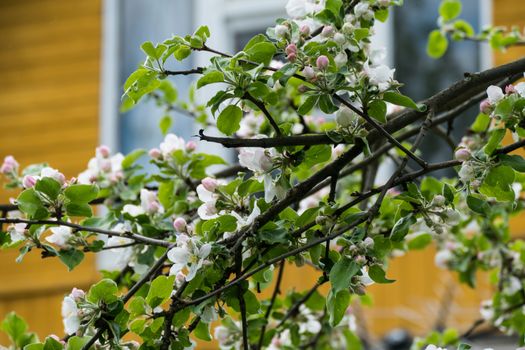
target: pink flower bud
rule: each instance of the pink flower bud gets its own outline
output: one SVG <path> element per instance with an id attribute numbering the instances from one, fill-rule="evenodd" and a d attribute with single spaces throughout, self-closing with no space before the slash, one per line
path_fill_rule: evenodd
<path id="1" fill-rule="evenodd" d="M 33 176 L 29 175 L 25 175 L 22 182 L 24 188 L 30 188 L 34 187 L 36 183 L 36 179 Z"/>
<path id="2" fill-rule="evenodd" d="M 162 153 L 161 152 L 159 149 L 155 148 L 152 149 L 148 152 L 150 153 L 148 153 L 151 158 L 158 159 L 160 158 Z"/>
<path id="3" fill-rule="evenodd" d="M 84 298 L 85 296 L 85 292 L 82 290 L 77 288 L 73 288 L 69 296 L 78 301 L 80 299 Z"/>
<path id="4" fill-rule="evenodd" d="M 362 255 L 358 255 L 355 259 L 355 262 L 358 264 L 362 264 L 366 263 L 366 258 L 363 256 Z"/>
<path id="5" fill-rule="evenodd" d="M 510 95 L 508 94 L 516 93 L 516 91 L 515 87 L 511 84 L 510 84 L 505 87 L 505 94 Z"/>
<path id="6" fill-rule="evenodd" d="M 323 55 L 322 55 L 317 58 L 316 63 L 318 69 L 322 70 L 326 69 L 329 63 L 329 60 L 327 56 Z"/>
<path id="7" fill-rule="evenodd" d="M 374 247 L 375 242 L 374 241 L 371 237 L 367 237 L 363 242 L 363 243 L 365 247 L 370 249 Z"/>
<path id="8" fill-rule="evenodd" d="M 314 77 L 315 79 L 315 73 L 314 69 L 310 66 L 305 66 L 303 70 L 302 69 L 302 73 L 307 80 L 312 80 Z"/>
<path id="9" fill-rule="evenodd" d="M 331 26 L 325 26 L 322 30 L 321 35 L 324 37 L 330 37 L 332 36 L 334 32 L 334 28 Z"/>
<path id="10" fill-rule="evenodd" d="M 287 60 L 291 62 L 294 62 L 295 61 L 297 57 L 295 53 L 291 53 L 287 56 Z"/>
<path id="11" fill-rule="evenodd" d="M 294 54 L 298 53 L 297 52 L 297 47 L 293 42 L 286 47 L 285 52 L 287 55 Z"/>
<path id="12" fill-rule="evenodd" d="M 148 213 L 150 214 L 154 214 L 158 212 L 160 210 L 160 206 L 159 202 L 155 201 L 150 201 L 152 202 L 147 203 L 147 208 L 146 208 Z"/>
<path id="13" fill-rule="evenodd" d="M 471 157 L 471 154 L 469 150 L 465 148 L 459 148 L 455 153 L 455 158 L 460 161 L 463 162 L 467 160 Z"/>
<path id="14" fill-rule="evenodd" d="M 13 156 L 9 155 L 4 158 L 4 162 L 0 168 L 0 172 L 6 174 L 8 174 L 14 172 L 18 169 L 19 164 L 18 163 Z"/>
<path id="15" fill-rule="evenodd" d="M 174 220 L 173 225 L 176 231 L 179 232 L 184 232 L 186 231 L 187 223 L 185 219 L 181 217 L 179 217 Z"/>
<path id="16" fill-rule="evenodd" d="M 96 153 L 103 157 L 104 158 L 106 158 L 110 156 L 110 149 L 109 147 L 105 145 L 101 145 L 96 149 Z"/>
<path id="17" fill-rule="evenodd" d="M 62 185 L 64 185 L 66 182 L 66 178 L 64 174 L 59 172 L 56 177 L 55 179 Z"/>
<path id="18" fill-rule="evenodd" d="M 187 152 L 192 152 L 196 149 L 197 145 L 195 141 L 188 141 L 185 146 Z"/>
<path id="19" fill-rule="evenodd" d="M 183 272 L 179 271 L 176 276 L 176 281 L 177 287 L 179 287 L 184 283 L 186 279 L 186 275 Z"/>
<path id="20" fill-rule="evenodd" d="M 492 106 L 489 100 L 487 98 L 480 103 L 480 112 L 486 114 L 490 114 L 492 110 Z"/>
<path id="21" fill-rule="evenodd" d="M 300 29 L 300 33 L 305 36 L 308 36 L 310 33 L 310 27 L 306 25 L 302 25 Z"/>
<path id="22" fill-rule="evenodd" d="M 476 179 L 472 181 L 471 181 L 470 185 L 473 190 L 478 190 L 481 185 L 481 181 L 477 179 Z"/>
<path id="23" fill-rule="evenodd" d="M 218 185 L 218 184 L 217 180 L 209 177 L 205 177 L 201 182 L 203 186 L 206 190 L 210 192 L 214 192 Z"/>

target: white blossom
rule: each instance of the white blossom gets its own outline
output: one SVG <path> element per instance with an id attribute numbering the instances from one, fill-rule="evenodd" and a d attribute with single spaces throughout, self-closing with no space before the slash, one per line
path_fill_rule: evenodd
<path id="1" fill-rule="evenodd" d="M 277 155 L 277 153 L 274 149 L 252 148 L 241 148 L 238 156 L 240 165 L 245 167 L 254 172 L 255 177 L 259 180 L 264 182 L 265 194 L 265 201 L 269 203 L 276 197 L 281 198 L 284 194 L 284 190 L 275 184 L 271 175 L 271 171 L 274 167 L 274 159 Z"/>
<path id="2" fill-rule="evenodd" d="M 427 350 L 446 350 L 446 349 L 439 347 L 435 346 L 437 345 L 430 344 L 424 349 Z"/>
<path id="3" fill-rule="evenodd" d="M 79 330 L 80 326 L 80 322 L 79 311 L 75 300 L 70 296 L 66 296 L 63 301 L 61 310 L 65 332 L 65 333 L 69 335 L 74 334 Z"/>
<path id="4" fill-rule="evenodd" d="M 177 246 L 171 249 L 168 253 L 168 259 L 175 264 L 173 264 L 170 270 L 170 274 L 175 276 L 184 269 L 188 269 L 188 273 L 186 277 L 186 281 L 190 281 L 195 277 L 198 270 L 202 267 L 211 251 L 212 246 L 208 243 L 202 244 L 196 237 L 189 238 L 188 236 L 181 234 L 177 240 Z"/>
<path id="5" fill-rule="evenodd" d="M 125 204 L 122 210 L 123 215 L 124 214 L 128 214 L 133 217 L 137 217 L 137 216 L 145 214 L 145 212 L 143 208 L 141 206 L 129 204 Z"/>
<path id="6" fill-rule="evenodd" d="M 302 18 L 314 12 L 321 11 L 324 7 L 324 1 L 312 0 L 288 0 L 285 8 L 288 16 L 292 18 Z"/>
<path id="7" fill-rule="evenodd" d="M 385 65 L 374 66 L 370 66 L 367 61 L 364 66 L 364 70 L 365 74 L 369 77 L 370 84 L 377 86 L 380 91 L 385 91 L 389 88 L 390 84 L 393 80 L 395 69 L 391 69 L 391 68 Z"/>
<path id="8" fill-rule="evenodd" d="M 515 89 L 517 92 L 521 97 L 525 97 L 525 82 L 521 82 L 516 85 L 515 84 Z"/>
<path id="9" fill-rule="evenodd" d="M 185 150 L 185 140 L 182 138 L 170 133 L 171 134 L 167 134 L 164 140 L 160 145 L 160 147 L 159 147 L 164 158 L 171 158 L 173 152 L 177 151 L 178 150 Z"/>
<path id="10" fill-rule="evenodd" d="M 51 227 L 50 230 L 53 233 L 45 238 L 48 242 L 53 244 L 61 248 L 68 248 L 69 246 L 69 240 L 73 237 L 72 230 L 70 227 L 64 226 L 61 226 L 57 227 Z"/>
<path id="11" fill-rule="evenodd" d="M 481 315 L 483 319 L 489 321 L 493 319 L 495 315 L 493 307 L 493 303 L 492 300 L 486 300 L 481 303 L 480 312 Z"/>
<path id="12" fill-rule="evenodd" d="M 258 134 L 260 127 L 264 121 L 262 117 L 257 115 L 251 111 L 244 116 L 241 120 L 239 129 L 236 133 L 239 137 L 243 138 L 247 138 L 252 137 Z"/>
<path id="13" fill-rule="evenodd" d="M 344 128 L 349 127 L 353 124 L 357 117 L 356 115 L 351 109 L 344 105 L 342 105 L 338 110 L 336 113 L 336 121 L 337 125 Z"/>
<path id="14" fill-rule="evenodd" d="M 446 249 L 442 250 L 441 250 L 436 253 L 434 261 L 435 261 L 435 265 L 443 269 L 446 269 L 449 262 L 453 259 L 454 255 L 453 254 L 450 250 Z"/>
<path id="15" fill-rule="evenodd" d="M 373 18 L 374 14 L 372 10 L 370 8 L 368 3 L 364 2 L 359 2 L 354 8 L 354 13 L 357 18 L 364 18 L 365 20 L 369 20 Z"/>
<path id="16" fill-rule="evenodd" d="M 237 220 L 237 229 L 247 226 L 251 224 L 252 224 L 256 217 L 260 215 L 261 212 L 257 205 L 257 202 L 254 202 L 254 207 L 252 211 L 249 216 L 245 217 L 240 216 L 239 214 L 235 212 L 231 212 L 231 215 L 235 217 Z"/>
<path id="17" fill-rule="evenodd" d="M 124 205 L 122 212 L 134 217 L 146 214 L 151 215 L 164 212 L 163 208 L 158 201 L 156 193 L 145 189 L 141 189 L 140 194 L 140 205 L 128 204 Z"/>
<path id="18" fill-rule="evenodd" d="M 370 277 L 368 273 L 368 269 L 364 267 L 361 270 L 361 274 L 363 275 L 357 276 L 357 277 L 361 284 L 362 284 L 365 286 L 369 286 L 375 283 Z"/>
<path id="19" fill-rule="evenodd" d="M 125 158 L 123 154 L 119 153 L 116 154 L 111 157 L 104 157 L 105 152 L 97 152 L 95 157 L 90 159 L 88 163 L 88 168 L 77 177 L 78 184 L 91 184 L 96 182 L 100 184 L 109 186 L 110 184 L 118 182 L 119 180 L 123 178 L 122 162 Z"/>
<path id="20" fill-rule="evenodd" d="M 10 236 L 12 243 L 15 243 L 21 241 L 25 239 L 26 227 L 27 225 L 24 223 L 16 223 L 18 224 L 13 224 L 8 227 L 8 232 Z"/>
<path id="21" fill-rule="evenodd" d="M 500 87 L 493 85 L 492 85 L 488 87 L 486 91 L 488 96 L 489 102 L 493 105 L 497 103 L 505 97 L 505 95 L 503 91 Z"/>

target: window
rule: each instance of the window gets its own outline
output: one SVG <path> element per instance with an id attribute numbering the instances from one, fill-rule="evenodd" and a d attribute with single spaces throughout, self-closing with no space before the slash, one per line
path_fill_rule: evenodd
<path id="1" fill-rule="evenodd" d="M 434 94 L 462 78 L 465 72 L 475 72 L 487 66 L 486 52 L 481 44 L 470 42 L 451 43 L 445 56 L 438 60 L 428 57 L 426 53 L 427 34 L 435 28 L 440 0 L 419 0 L 417 1 L 406 1 L 404 6 L 395 9 L 394 16 L 394 38 L 395 44 L 393 53 L 396 72 L 396 79 L 407 86 L 401 88 L 402 92 L 416 100 L 421 100 Z M 423 147 L 424 158 L 434 161 L 442 161 L 450 158 L 452 151 L 443 140 L 430 133 Z M 461 17 L 472 24 L 474 28 L 479 29 L 484 21 L 487 6 L 486 1 L 463 1 L 463 11 Z M 473 121 L 478 112 L 476 105 L 464 113 L 464 117 L 455 120 L 451 135 L 456 144 L 460 141 L 459 138 Z M 451 170 L 441 172 L 440 176 L 450 174 Z"/>

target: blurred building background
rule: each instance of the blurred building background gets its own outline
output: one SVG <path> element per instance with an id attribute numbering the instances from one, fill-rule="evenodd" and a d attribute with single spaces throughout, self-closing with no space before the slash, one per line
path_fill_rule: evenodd
<path id="1" fill-rule="evenodd" d="M 122 83 L 144 58 L 139 45 L 146 40 L 157 42 L 176 34 L 181 35 L 193 32 L 200 24 L 208 24 L 212 32 L 210 46 L 229 52 L 239 49 L 253 34 L 263 31 L 279 16 L 284 16 L 284 0 L 0 0 L 0 55 L 2 92 L 0 96 L 0 124 L 2 128 L 1 157 L 13 153 L 23 166 L 31 163 L 47 161 L 70 177 L 82 171 L 98 143 L 102 143 L 125 153 L 139 147 L 148 148 L 158 145 L 162 138 L 157 124 L 163 114 L 152 103 L 144 103 L 123 117 L 118 113 Z M 394 328 L 405 328 L 416 334 L 428 331 L 437 326 L 448 325 L 464 329 L 478 317 L 479 302 L 490 295 L 486 286 L 475 292 L 457 285 L 453 276 L 434 267 L 433 250 L 429 249 L 393 260 L 388 276 L 398 280 L 395 284 L 371 287 L 375 308 L 363 311 L 363 330 L 378 338 Z M 479 70 L 524 56 L 525 49 L 514 48 L 505 53 L 492 53 L 483 46 L 472 43 L 455 44 L 442 61 L 435 61 L 425 56 L 426 34 L 434 28 L 439 0 L 406 0 L 406 6 L 396 11 L 389 23 L 378 30 L 378 43 L 388 47 L 390 63 L 397 68 L 396 78 L 408 85 L 405 92 L 416 99 L 426 97 L 462 77 L 463 72 Z M 62 334 L 60 303 L 64 294 L 74 286 L 85 288 L 98 277 L 96 259 L 92 256 L 71 274 L 58 261 L 42 260 L 37 252 L 28 254 L 21 265 L 15 263 L 17 251 L 0 252 L 0 318 L 13 309 L 21 314 L 40 335 L 52 333 Z M 521 0 L 464 0 L 464 17 L 479 27 L 492 22 L 497 25 L 525 25 L 525 6 Z M 302 274 L 288 275 L 285 286 L 305 290 L 315 284 L 316 274 Z M 188 139 L 197 131 L 190 119 L 176 115 L 172 131 Z M 172 69 L 185 69 L 206 63 L 205 55 L 172 65 Z M 192 77 L 176 77 L 180 96 L 184 99 Z M 432 156 L 439 159 L 450 155 L 444 144 L 441 150 L 432 149 Z M 471 114 L 455 127 L 459 135 L 475 114 Z M 516 218 L 515 235 L 522 235 L 524 219 Z M 3 202 L 7 201 L 10 194 L 2 191 Z M 0 334 L 0 345 L 6 339 Z"/>

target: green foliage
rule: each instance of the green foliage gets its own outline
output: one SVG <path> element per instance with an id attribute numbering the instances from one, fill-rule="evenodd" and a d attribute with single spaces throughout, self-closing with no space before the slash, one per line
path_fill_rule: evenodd
<path id="1" fill-rule="evenodd" d="M 231 135 L 237 131 L 240 127 L 240 122 L 242 118 L 242 110 L 238 107 L 234 105 L 229 105 L 221 112 L 217 119 L 217 126 L 219 130 L 223 133 L 227 135 Z"/>

